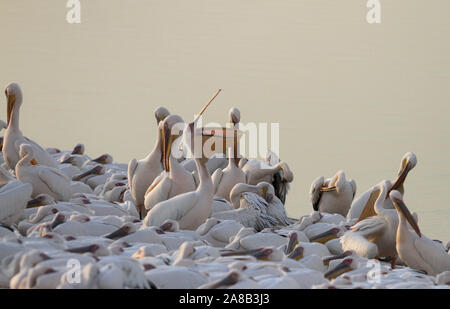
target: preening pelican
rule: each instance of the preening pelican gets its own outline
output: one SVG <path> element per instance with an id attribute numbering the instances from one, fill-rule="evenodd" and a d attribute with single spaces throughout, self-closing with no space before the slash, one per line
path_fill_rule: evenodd
<path id="1" fill-rule="evenodd" d="M 384 206 L 390 186 L 390 181 L 382 181 L 371 194 L 365 207 L 362 213 L 375 213 L 376 215 L 365 218 L 350 228 L 352 230 L 347 232 L 341 237 L 341 242 L 343 250 L 353 250 L 361 256 L 370 258 L 379 257 L 392 257 L 392 266 L 394 266 L 397 257 L 396 244 L 396 235 L 398 224 L 398 217 L 395 209 L 386 209 Z M 375 249 L 371 243 L 377 245 Z"/>
<path id="2" fill-rule="evenodd" d="M 401 161 L 400 167 L 397 179 L 394 183 L 390 183 L 389 191 L 397 190 L 404 194 L 404 189 L 403 185 L 407 175 L 417 164 L 417 159 L 414 153 L 408 151 L 403 157 Z M 373 191 L 376 190 L 376 186 L 374 186 L 354 200 L 348 213 L 347 218 L 348 220 L 357 219 L 361 217 L 366 217 L 375 214 L 373 213 L 369 213 L 363 214 L 363 211 Z M 384 208 L 395 209 L 390 199 L 386 198 L 384 204 Z M 390 195 L 387 193 L 387 197 Z"/>
<path id="3" fill-rule="evenodd" d="M 165 172 L 161 173 L 153 182 L 147 190 L 144 203 L 146 211 L 150 210 L 157 204 L 180 194 L 196 190 L 196 184 L 192 174 L 185 170 L 180 164 L 177 159 L 173 154 L 172 147 L 176 139 L 182 135 L 184 127 L 184 121 L 179 115 L 170 115 L 162 122 L 163 132 L 162 131 L 164 150 L 163 154 L 164 160 Z"/>
<path id="4" fill-rule="evenodd" d="M 322 212 L 332 213 L 336 213 L 346 217 L 356 192 L 356 182 L 352 179 L 346 180 L 344 171 L 338 171 L 334 177 L 325 180 L 324 177 L 319 177 L 312 183 L 310 191 L 310 197 L 314 210 Z"/>
<path id="5" fill-rule="evenodd" d="M 47 194 L 59 201 L 68 201 L 71 196 L 71 183 L 67 176 L 57 169 L 46 166 L 36 165 L 32 165 L 31 161 L 34 156 L 34 151 L 32 146 L 28 144 L 22 144 L 20 147 L 20 152 L 21 160 L 16 164 L 15 171 L 17 178 L 22 182 L 31 184 L 33 187 L 33 192 L 32 196 L 35 197 L 40 194 Z"/>
<path id="6" fill-rule="evenodd" d="M 19 128 L 19 117 L 20 107 L 22 103 L 22 93 L 18 83 L 11 83 L 6 87 L 5 92 L 7 100 L 7 120 L 8 126 L 4 138 L 3 149 L 2 149 L 6 164 L 10 169 L 14 170 L 17 163 L 20 159 L 19 150 L 20 152 L 20 145 L 24 143 L 29 144 L 33 150 L 33 163 L 35 163 L 51 167 L 57 167 L 57 162 L 48 152 L 35 142 L 23 136 Z"/>
<path id="7" fill-rule="evenodd" d="M 419 270 L 426 271 L 427 274 L 435 276 L 445 271 L 450 271 L 450 256 L 446 251 L 443 245 L 421 234 L 419 227 L 403 201 L 401 193 L 398 191 L 394 190 L 390 192 L 390 197 L 398 213 L 399 224 L 398 224 L 396 240 L 396 248 L 400 258 L 410 267 Z M 409 228 L 408 223 L 413 228 Z"/>
<path id="8" fill-rule="evenodd" d="M 153 149 L 144 159 L 137 161 L 136 159 L 132 159 L 129 163 L 128 170 L 128 177 L 131 193 L 135 204 L 138 208 L 143 209 L 145 192 L 152 183 L 155 178 L 163 171 L 163 155 L 162 128 L 160 125 L 163 120 L 171 113 L 164 107 L 160 107 L 155 110 L 155 116 L 157 123 L 157 139 Z"/>
<path id="9" fill-rule="evenodd" d="M 261 182 L 266 182 L 271 183 L 274 187 L 276 196 L 282 201 L 284 205 L 289 186 L 289 183 L 293 181 L 293 174 L 285 162 L 281 162 L 276 154 L 270 151 L 269 150 L 265 161 L 255 160 L 248 160 L 242 167 L 242 169 L 246 175 L 246 183 L 253 185 L 255 185 Z"/>
<path id="10" fill-rule="evenodd" d="M 245 174 L 239 166 L 238 149 L 238 136 L 234 137 L 233 146 L 230 150 L 229 157 L 229 162 L 227 167 L 223 169 L 218 169 L 214 172 L 212 176 L 212 180 L 214 188 L 215 195 L 224 198 L 230 202 L 230 193 L 234 186 L 239 183 L 245 183 Z M 240 111 L 236 108 L 232 108 L 229 112 L 229 119 L 230 123 L 232 123 L 234 127 L 239 123 L 240 119 Z"/>

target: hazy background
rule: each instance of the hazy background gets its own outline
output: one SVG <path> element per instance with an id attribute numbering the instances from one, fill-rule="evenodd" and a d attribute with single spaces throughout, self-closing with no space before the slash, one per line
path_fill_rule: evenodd
<path id="1" fill-rule="evenodd" d="M 160 1 L 82 0 L 81 24 L 67 24 L 66 19 L 67 9 L 65 0 L 30 1 L 26 0 L 1 0 L 0 5 L 0 83 L 2 87 L 11 81 L 19 82 L 25 95 L 21 113 L 21 128 L 24 133 L 46 147 L 71 148 L 78 142 L 85 143 L 88 155 L 112 154 L 117 162 L 128 162 L 132 157 L 142 158 L 152 149 L 155 137 L 154 108 L 161 105 L 191 121 L 192 117 L 219 87 L 224 90 L 205 114 L 205 121 L 226 122 L 228 108 L 235 106 L 240 108 L 243 122 L 280 122 L 280 157 L 289 164 L 295 175 L 287 201 L 288 212 L 293 217 L 312 212 L 308 194 L 311 182 L 319 175 L 331 176 L 341 168 L 358 183 L 358 195 L 381 180 L 395 178 L 403 154 L 411 150 L 418 156 L 418 165 L 407 178 L 405 201 L 410 208 L 419 213 L 419 222 L 424 234 L 446 241 L 450 240 L 450 163 L 449 123 L 450 101 L 450 1 L 397 0 L 382 1 L 382 23 L 371 25 L 366 22 L 366 1 L 300 0 L 283 1 L 195 0 Z M 5 99 L 1 98 L 0 118 L 6 119 Z"/>

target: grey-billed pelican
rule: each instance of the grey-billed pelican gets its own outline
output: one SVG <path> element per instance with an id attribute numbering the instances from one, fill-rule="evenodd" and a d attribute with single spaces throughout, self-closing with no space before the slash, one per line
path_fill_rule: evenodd
<path id="1" fill-rule="evenodd" d="M 17 83 L 11 83 L 5 88 L 5 93 L 7 100 L 7 120 L 8 126 L 5 133 L 2 152 L 7 165 L 10 169 L 14 170 L 17 163 L 20 159 L 19 150 L 20 152 L 20 145 L 24 143 L 29 144 L 33 150 L 33 164 L 37 164 L 52 167 L 57 167 L 57 162 L 48 152 L 35 142 L 23 136 L 19 128 L 19 117 L 20 107 L 22 103 L 22 91 Z"/>
<path id="2" fill-rule="evenodd" d="M 390 197 L 398 213 L 399 224 L 398 224 L 396 240 L 396 246 L 399 257 L 410 267 L 419 270 L 426 271 L 427 274 L 435 276 L 445 271 L 450 271 L 450 256 L 446 251 L 443 245 L 421 234 L 419 227 L 403 201 L 401 193 L 395 190 L 390 192 Z M 409 226 L 413 227 L 411 230 Z"/>
<path id="3" fill-rule="evenodd" d="M 156 178 L 147 190 L 144 201 L 145 210 L 148 211 L 160 202 L 167 200 L 177 195 L 196 190 L 196 184 L 192 174 L 185 170 L 180 164 L 177 159 L 173 154 L 172 147 L 175 141 L 182 135 L 184 127 L 184 121 L 179 115 L 169 115 L 166 119 L 162 121 L 163 151 L 164 163 L 165 171 Z"/>
<path id="4" fill-rule="evenodd" d="M 334 177 L 325 180 L 324 177 L 319 177 L 312 183 L 310 191 L 310 197 L 314 210 L 322 212 L 333 213 L 339 214 L 346 217 L 356 192 L 356 182 L 352 179 L 346 180 L 344 171 L 338 171 Z"/>
<path id="5" fill-rule="evenodd" d="M 22 144 L 20 147 L 20 152 L 21 160 L 16 164 L 15 171 L 17 178 L 24 183 L 30 183 L 33 187 L 33 191 L 32 196 L 35 197 L 40 194 L 47 194 L 59 201 L 68 201 L 71 196 L 71 183 L 67 176 L 57 169 L 41 165 L 32 165 L 31 161 L 34 156 L 34 151 L 32 146 L 28 144 Z"/>
<path id="6" fill-rule="evenodd" d="M 261 182 L 266 182 L 271 183 L 274 187 L 276 196 L 282 201 L 284 205 L 289 186 L 289 183 L 293 181 L 293 174 L 286 163 L 281 161 L 275 153 L 269 151 L 266 157 L 265 161 L 255 160 L 249 160 L 244 164 L 240 164 L 242 169 L 246 175 L 246 183 L 253 185 L 255 185 Z M 240 161 L 245 162 L 245 159 Z"/>
<path id="7" fill-rule="evenodd" d="M 145 192 L 152 183 L 155 178 L 163 171 L 164 162 L 163 161 L 163 147 L 161 122 L 170 114 L 166 108 L 162 107 L 158 107 L 155 111 L 155 116 L 157 123 L 157 139 L 153 149 L 145 158 L 138 161 L 136 159 L 132 159 L 129 163 L 128 168 L 128 177 L 131 193 L 135 204 L 140 211 L 143 209 Z"/>
<path id="8" fill-rule="evenodd" d="M 403 195 L 404 189 L 404 182 L 409 172 L 415 167 L 417 163 L 417 159 L 414 153 L 408 151 L 402 158 L 398 175 L 397 180 L 393 183 L 389 181 L 389 191 L 396 190 L 400 191 Z M 369 201 L 372 192 L 376 189 L 376 185 L 362 194 L 354 200 L 348 213 L 347 218 L 349 220 L 356 219 L 361 220 L 366 217 L 374 215 L 374 212 L 363 213 L 365 206 Z M 391 201 L 388 197 L 390 193 L 388 193 L 384 202 L 384 208 L 395 209 Z"/>
<path id="9" fill-rule="evenodd" d="M 398 216 L 395 209 L 389 209 L 384 207 L 387 195 L 391 186 L 389 181 L 383 181 L 372 192 L 364 209 L 363 213 L 375 213 L 376 215 L 365 218 L 351 227 L 351 231 L 346 232 L 341 238 L 341 242 L 343 250 L 353 250 L 361 256 L 370 258 L 381 257 L 392 257 L 392 266 L 395 266 L 395 262 L 397 257 L 396 244 L 396 236 L 398 224 Z"/>
<path id="10" fill-rule="evenodd" d="M 239 166 L 238 149 L 238 139 L 237 135 L 234 139 L 233 148 L 230 147 L 229 162 L 226 168 L 222 169 L 216 169 L 212 176 L 212 180 L 214 187 L 214 191 L 215 195 L 224 198 L 230 202 L 230 193 L 234 186 L 239 183 L 245 183 L 245 174 Z M 233 124 L 234 128 L 240 121 L 240 111 L 236 108 L 231 108 L 229 112 L 229 122 Z"/>

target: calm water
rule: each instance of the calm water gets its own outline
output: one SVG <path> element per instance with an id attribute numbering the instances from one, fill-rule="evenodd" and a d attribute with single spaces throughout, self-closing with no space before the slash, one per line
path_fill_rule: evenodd
<path id="1" fill-rule="evenodd" d="M 450 163 L 449 123 L 450 73 L 450 2 L 446 0 L 423 1 L 413 0 L 382 1 L 382 24 L 370 26 L 366 21 L 366 1 L 299 0 L 285 1 L 202 1 L 82 0 L 81 24 L 67 24 L 65 0 L 34 1 L 22 0 L 2 0 L 0 4 L 0 86 L 14 80 L 20 83 L 25 94 L 20 121 L 23 132 L 43 145 L 69 148 L 82 141 L 92 157 L 108 151 L 117 161 L 128 162 L 132 157 L 143 158 L 152 147 L 155 137 L 154 107 L 163 105 L 189 120 L 219 87 L 224 90 L 206 113 L 206 121 L 225 122 L 230 106 L 240 107 L 243 122 L 280 122 L 280 157 L 289 164 L 295 175 L 287 201 L 290 216 L 299 216 L 312 210 L 308 197 L 309 185 L 318 175 L 331 176 L 340 168 L 357 181 L 358 195 L 380 180 L 395 178 L 403 153 L 414 151 L 419 163 L 407 179 L 405 200 L 408 206 L 419 214 L 421 228 L 425 234 L 446 241 L 450 239 Z M 0 118 L 6 118 L 6 110 L 1 108 Z"/>

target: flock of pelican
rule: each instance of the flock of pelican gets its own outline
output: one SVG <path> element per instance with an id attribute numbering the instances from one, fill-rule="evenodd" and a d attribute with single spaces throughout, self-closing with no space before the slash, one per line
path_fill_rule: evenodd
<path id="1" fill-rule="evenodd" d="M 128 164 L 114 163 L 111 155 L 105 154 L 93 159 L 86 154 L 84 144 L 79 144 L 69 151 L 43 147 L 23 135 L 19 126 L 19 114 L 23 99 L 21 88 L 14 82 L 5 87 L 7 106 L 6 122 L 0 120 L 0 130 L 5 129 L 4 137 L 0 139 L 0 249 L 0 288 L 269 288 L 450 288 L 450 244 L 427 238 L 419 228 L 417 214 L 410 212 L 403 199 L 405 179 L 417 163 L 416 155 L 410 152 L 402 158 L 396 181 L 383 180 L 357 197 L 355 180 L 347 179 L 343 170 L 330 178 L 319 177 L 311 184 L 310 195 L 313 211 L 299 218 L 288 217 L 285 208 L 286 195 L 294 176 L 288 165 L 270 151 L 264 160 L 248 159 L 240 155 L 238 148 L 240 112 L 236 107 L 229 110 L 226 128 L 197 128 L 197 119 L 185 126 L 183 118 L 162 107 L 155 109 L 157 139 L 150 153 L 141 160 L 132 159 Z M 202 146 L 212 141 L 228 145 L 209 156 L 204 154 L 196 155 L 193 140 L 200 140 Z M 201 110 L 200 116 L 218 94 L 220 89 Z"/>

